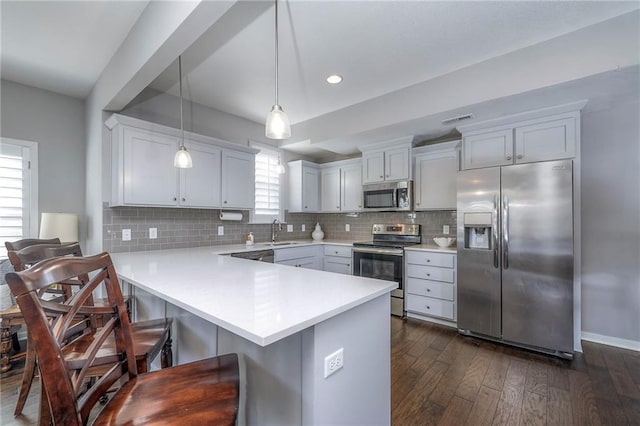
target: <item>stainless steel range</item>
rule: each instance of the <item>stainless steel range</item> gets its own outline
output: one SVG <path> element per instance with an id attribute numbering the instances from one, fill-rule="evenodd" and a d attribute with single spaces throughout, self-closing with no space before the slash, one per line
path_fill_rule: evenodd
<path id="1" fill-rule="evenodd" d="M 403 317 L 405 313 L 404 302 L 404 246 L 421 244 L 420 224 L 373 224 L 372 229 L 373 241 L 353 243 L 353 275 L 380 279 L 398 282 L 398 288 L 391 293 L 391 314 Z"/>

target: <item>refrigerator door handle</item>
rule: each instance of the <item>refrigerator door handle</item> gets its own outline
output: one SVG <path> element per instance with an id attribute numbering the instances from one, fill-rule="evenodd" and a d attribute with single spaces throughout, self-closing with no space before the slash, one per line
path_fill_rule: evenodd
<path id="1" fill-rule="evenodd" d="M 499 258 L 498 229 L 498 225 L 499 195 L 494 195 L 494 202 L 492 216 L 492 244 L 494 256 L 494 268 L 499 268 Z"/>
<path id="2" fill-rule="evenodd" d="M 509 269 L 508 253 L 509 255 L 509 201 L 506 195 L 503 198 L 503 202 L 502 209 L 503 213 L 502 217 L 503 247 L 503 269 Z"/>

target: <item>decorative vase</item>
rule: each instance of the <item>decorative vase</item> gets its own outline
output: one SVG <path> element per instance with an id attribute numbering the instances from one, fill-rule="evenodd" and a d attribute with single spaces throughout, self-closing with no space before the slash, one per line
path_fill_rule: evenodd
<path id="1" fill-rule="evenodd" d="M 324 237 L 324 233 L 321 228 L 319 224 L 320 223 L 317 223 L 313 232 L 312 231 L 312 236 L 313 240 L 317 241 L 321 241 Z"/>

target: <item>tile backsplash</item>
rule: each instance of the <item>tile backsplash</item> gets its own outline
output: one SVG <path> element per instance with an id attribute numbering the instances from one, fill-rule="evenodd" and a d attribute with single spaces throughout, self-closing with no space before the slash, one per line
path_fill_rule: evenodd
<path id="1" fill-rule="evenodd" d="M 122 252 L 180 248 L 243 243 L 249 232 L 253 232 L 256 242 L 266 242 L 271 240 L 271 226 L 267 224 L 250 224 L 248 220 L 248 212 L 243 212 L 242 221 L 222 221 L 219 217 L 221 210 L 160 208 L 150 207 L 120 207 L 110 208 L 106 202 L 103 209 L 103 236 L 104 250 L 112 252 Z M 278 240 L 309 239 L 317 221 L 325 233 L 325 239 L 348 240 L 358 241 L 371 239 L 371 226 L 375 223 L 417 223 L 422 225 L 423 241 L 442 234 L 443 225 L 450 225 L 450 235 L 455 234 L 456 222 L 456 211 L 430 211 L 411 214 L 386 212 L 382 213 L 361 213 L 356 217 L 349 217 L 345 214 L 330 213 L 324 214 L 311 214 L 287 213 L 285 217 L 287 225 L 293 225 L 293 232 L 287 232 L 284 224 Z M 131 241 L 122 241 L 122 229 L 131 229 Z M 157 228 L 157 239 L 149 239 L 149 228 Z M 218 236 L 218 226 L 224 226 L 224 236 Z M 350 228 L 349 233 L 344 230 L 348 223 Z M 306 228 L 304 232 L 300 230 L 303 223 Z"/>

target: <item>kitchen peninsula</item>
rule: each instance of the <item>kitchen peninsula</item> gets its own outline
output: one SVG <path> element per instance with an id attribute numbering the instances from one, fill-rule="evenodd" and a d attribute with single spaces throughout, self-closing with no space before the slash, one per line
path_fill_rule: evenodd
<path id="1" fill-rule="evenodd" d="M 221 254 L 231 252 L 228 246 L 112 254 L 125 293 L 130 292 L 135 298 L 134 317 L 138 320 L 167 316 L 174 318 L 174 364 L 181 364 L 214 355 L 235 352 L 245 353 L 247 367 L 247 396 L 246 411 L 248 424 L 390 424 L 390 292 L 396 285 L 392 282 L 233 258 Z M 325 357 L 343 348 L 343 367 L 325 379 Z"/>

